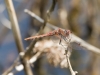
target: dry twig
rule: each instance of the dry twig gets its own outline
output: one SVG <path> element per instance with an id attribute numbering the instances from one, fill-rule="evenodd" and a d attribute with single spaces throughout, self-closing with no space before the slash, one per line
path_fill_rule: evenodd
<path id="1" fill-rule="evenodd" d="M 86 50 L 93 52 L 97 54 L 100 54 L 100 49 L 90 44 L 89 44 L 78 37 L 76 35 L 72 34 L 72 41 L 70 42 L 75 42 L 80 44 L 80 46 L 81 46 L 85 48 L 86 48 Z M 29 14 L 29 15 L 33 17 L 39 21 L 43 23 L 44 21 L 44 20 L 32 12 L 26 9 L 25 8 L 26 11 L 25 12 Z M 54 29 L 58 29 L 59 28 L 49 23 L 47 23 L 47 26 Z"/>
<path id="2" fill-rule="evenodd" d="M 43 23 L 43 24 L 38 32 L 37 36 L 38 35 L 41 34 L 47 23 L 50 15 L 50 12 L 51 14 L 54 9 L 56 1 L 54 0 L 52 2 L 51 8 L 50 6 L 50 10 L 49 8 L 46 13 L 46 17 Z M 31 54 L 31 50 L 33 49 L 35 44 L 39 39 L 35 39 L 37 40 L 32 41 L 30 45 L 29 46 L 28 48 L 27 46 L 27 50 L 24 57 L 28 57 L 26 56 Z M 24 11 L 27 12 L 27 10 Z M 37 18 L 38 18 L 38 17 L 37 16 Z"/>
<path id="3" fill-rule="evenodd" d="M 26 54 L 22 56 L 23 59 L 26 59 L 27 56 L 30 55 L 31 52 L 34 47 L 35 43 L 38 41 L 38 39 L 32 42 L 27 49 L 27 52 L 24 53 L 22 50 L 25 50 L 23 49 L 22 42 L 21 42 L 21 38 L 19 38 L 19 40 L 16 40 L 16 43 L 17 43 L 19 50 L 19 52 L 20 54 L 19 55 L 21 54 Z M 9 11 L 9 7 L 8 7 L 8 12 L 9 12 L 10 18 L 12 22 L 12 24 L 14 24 L 16 26 L 16 28 L 15 27 L 12 27 L 13 30 L 14 30 L 15 33 L 15 38 L 18 39 L 18 38 L 16 38 L 17 36 L 16 34 L 18 32 L 18 34 L 20 34 L 19 31 L 15 31 L 17 27 L 17 30 L 18 30 L 18 27 L 17 26 L 18 26 L 18 23 L 15 15 L 15 12 L 13 11 L 14 13 L 13 13 L 14 15 L 13 15 L 14 17 L 12 17 L 12 13 L 10 13 L 10 11 Z M 39 31 L 38 34 L 41 34 L 42 30 L 44 29 L 45 26 L 46 26 L 46 23 L 47 23 L 47 19 L 50 18 L 48 16 L 50 16 L 50 14 L 54 10 L 54 7 L 55 7 L 55 0 L 53 0 L 53 2 L 50 9 L 48 10 L 48 12 L 47 12 L 47 18 L 44 20 L 43 26 L 40 29 Z M 3 75 L 5 75 L 9 73 L 16 66 L 16 64 L 11 66 L 10 69 L 8 69 L 7 71 L 5 71 Z M 29 68 L 25 68 L 26 71 L 26 74 L 28 74 L 28 75 L 32 75 L 32 73 Z M 29 63 L 25 62 L 26 60 L 23 61 L 23 64 L 26 64 L 24 65 L 24 68 L 25 66 L 30 67 L 28 66 Z M 35 56 L 37 57 L 38 56 L 40 55 L 40 53 L 37 53 L 32 59 L 35 59 Z M 7 4 L 8 2 L 12 2 L 12 1 L 5 1 Z M 23 53 L 20 53 L 20 52 L 23 52 Z M 31 60 L 30 60 L 30 63 L 31 63 Z M 15 63 L 19 61 L 16 61 Z M 13 5 L 11 7 L 13 7 Z M 22 48 L 21 50 L 20 48 Z M 8 4 L 10 6 L 10 5 Z M 13 9 L 14 10 L 14 8 Z M 19 35 L 18 36 L 19 37 Z M 5 74 L 5 73 L 7 73 Z M 12 25 L 13 26 L 13 25 Z M 15 29 L 14 28 L 15 28 Z M 19 45 L 18 44 L 19 44 Z M 9 72 L 8 72 L 9 71 Z"/>
<path id="4" fill-rule="evenodd" d="M 27 74 L 25 75 L 33 75 L 31 70 L 29 62 L 28 64 L 27 61 L 25 58 L 24 59 L 22 54 L 24 53 L 24 50 L 21 38 L 20 31 L 18 26 L 18 22 L 16 16 L 14 8 L 12 1 L 13 0 L 5 0 L 5 3 L 8 11 L 9 17 L 11 21 L 11 25 L 13 33 L 15 40 L 18 50 L 19 54 L 21 59 L 20 58 L 22 65 L 23 63 L 25 73 Z M 2 75 L 6 75 L 9 73 L 6 72 Z"/>
<path id="5" fill-rule="evenodd" d="M 85 48 L 86 48 L 86 50 L 99 54 L 100 54 L 100 49 L 93 46 L 84 41 L 78 37 L 73 34 L 72 33 L 72 38 L 71 42 L 75 42 L 79 44 L 81 46 Z M 43 23 L 44 23 L 44 20 L 42 19 L 41 18 L 30 11 L 26 9 L 25 13 L 26 12 L 27 13 L 38 20 L 39 21 Z M 35 54 L 32 58 L 34 59 L 30 59 L 30 63 L 35 62 L 39 57 L 42 53 L 42 51 L 38 52 L 37 51 L 36 56 Z M 69 58 L 67 58 L 68 63 L 69 65 L 69 69 L 71 69 L 71 71 L 72 75 L 74 75 L 78 72 L 72 70 L 72 68 L 70 64 Z M 52 28 L 57 29 L 59 27 L 54 26 L 51 24 L 47 23 L 47 27 L 48 26 Z M 27 51 L 26 52 L 27 54 Z M 16 65 L 15 64 L 15 66 L 16 66 Z"/>
<path id="6" fill-rule="evenodd" d="M 71 75 L 75 75 L 79 72 L 76 71 L 73 71 L 69 58 L 69 56 L 67 56 L 67 60 L 70 72 L 71 72 Z"/>

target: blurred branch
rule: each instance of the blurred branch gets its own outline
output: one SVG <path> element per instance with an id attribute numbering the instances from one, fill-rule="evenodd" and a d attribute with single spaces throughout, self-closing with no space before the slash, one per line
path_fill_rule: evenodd
<path id="1" fill-rule="evenodd" d="M 72 34 L 72 41 L 70 42 L 75 42 L 80 44 L 80 46 L 86 48 L 86 50 L 99 54 L 100 54 L 100 49 L 90 44 L 89 44 L 78 37 L 76 35 Z M 43 23 L 44 21 L 44 20 L 32 12 L 26 9 L 27 10 L 26 13 L 27 13 L 31 16 L 35 18 L 39 21 Z M 56 29 L 59 28 L 49 23 L 47 23 L 47 27 L 48 26 L 51 28 Z"/>
<path id="2" fill-rule="evenodd" d="M 11 71 L 19 62 L 18 63 L 19 58 L 18 56 L 17 59 L 16 59 L 11 67 L 8 67 L 10 68 L 6 70 L 2 75 L 7 75 L 12 72 Z"/>
<path id="3" fill-rule="evenodd" d="M 85 48 L 86 48 L 86 50 L 99 54 L 100 54 L 100 49 L 94 46 L 89 44 L 78 37 L 76 35 L 72 34 L 72 41 L 70 42 L 75 42 L 79 44 L 79 46 L 81 46 Z M 32 12 L 26 9 L 25 12 L 27 13 L 39 21 L 43 23 L 44 23 L 44 20 L 42 19 L 38 16 Z M 35 57 L 35 54 L 33 57 L 34 61 L 32 60 L 32 62 L 30 63 L 35 62 L 40 55 L 42 53 L 37 53 Z M 51 28 L 56 29 L 59 28 L 49 23 L 47 23 L 47 27 L 48 26 Z M 26 53 L 28 54 L 28 51 L 26 51 L 24 56 L 27 56 Z M 26 49 L 29 50 L 29 49 L 30 48 Z M 31 48 L 30 52 L 32 50 Z M 30 62 L 31 60 L 32 59 L 29 60 Z M 32 45 L 31 46 L 33 49 Z M 67 60 L 69 60 L 68 58 Z M 70 64 L 70 61 L 69 62 Z M 15 64 L 15 66 L 16 66 L 16 65 Z"/>
<path id="4" fill-rule="evenodd" d="M 3 27 L 2 31 L 0 33 L 0 45 L 1 45 L 5 38 L 8 33 L 9 29 L 5 27 Z"/>
<path id="5" fill-rule="evenodd" d="M 73 71 L 69 58 L 69 56 L 67 56 L 68 65 L 71 72 L 71 75 L 75 75 L 79 72 L 76 71 Z"/>
<path id="6" fill-rule="evenodd" d="M 70 59 L 70 52 L 72 51 L 68 50 L 65 50 L 66 54 L 66 57 L 69 69 L 71 73 L 71 75 L 75 75 L 79 72 L 73 70 L 71 65 L 70 61 L 69 57 Z"/>
<path id="7" fill-rule="evenodd" d="M 78 43 L 79 45 L 80 46 L 84 48 L 89 51 L 93 52 L 100 55 L 100 49 L 88 43 L 76 36 L 77 35 L 72 34 L 72 42 Z"/>
<path id="8" fill-rule="evenodd" d="M 7 8 L 10 20 L 11 20 L 11 24 L 12 30 L 15 40 L 18 50 L 20 57 L 21 63 L 23 64 L 26 75 L 33 75 L 30 67 L 29 63 L 27 63 L 27 61 L 24 57 L 23 59 L 24 51 L 24 50 L 21 38 L 19 27 L 18 28 L 18 23 L 15 12 L 13 5 L 12 0 L 5 0 L 5 4 Z M 2 75 L 7 75 L 5 73 Z"/>
<path id="9" fill-rule="evenodd" d="M 9 29 L 11 29 L 11 22 L 6 18 L 5 17 L 3 14 L 0 14 L 0 21 L 2 24 L 3 25 Z"/>
<path id="10" fill-rule="evenodd" d="M 51 12 L 52 14 L 52 10 L 53 12 L 56 4 L 56 0 L 52 0 L 52 4 L 50 8 L 47 12 L 47 16 L 49 20 L 50 16 Z"/>
<path id="11" fill-rule="evenodd" d="M 34 13 L 30 11 L 27 9 L 25 9 L 24 12 L 28 14 L 42 23 L 44 23 L 44 20 Z M 54 29 L 58 29 L 59 28 L 49 23 L 47 23 L 47 27 L 48 25 L 49 27 Z"/>
<path id="12" fill-rule="evenodd" d="M 18 59 L 19 61 L 19 57 L 17 57 L 17 58 L 14 62 L 9 68 L 10 69 L 8 69 L 1 75 L 6 75 L 11 73 L 12 74 L 13 74 L 12 70 L 17 67 L 20 66 L 24 66 L 20 63 L 19 63 Z M 37 52 L 33 57 L 32 55 L 32 58 L 27 62 L 31 64 L 33 63 L 39 58 L 43 51 L 41 51 Z M 21 71 L 24 69 L 20 67 L 16 69 L 16 72 Z"/>
<path id="13" fill-rule="evenodd" d="M 46 17 L 44 21 L 42 26 L 38 32 L 37 36 L 38 35 L 41 34 L 47 23 L 50 16 L 50 15 L 54 9 L 56 1 L 57 0 L 52 0 L 52 4 L 50 8 L 51 9 L 48 9 L 46 13 Z M 33 50 L 35 43 L 40 39 L 35 39 L 37 40 L 32 41 L 28 48 L 27 49 L 27 50 L 24 57 L 27 57 L 30 53 L 31 55 L 32 48 Z M 28 10 L 25 10 L 26 13 Z M 38 17 L 37 17 L 38 19 L 40 18 Z"/>
<path id="14" fill-rule="evenodd" d="M 54 10 L 54 7 L 55 7 L 55 0 L 53 0 L 53 2 L 51 8 L 47 11 L 47 16 L 46 16 L 46 19 L 44 20 L 44 22 L 43 22 L 43 26 L 40 28 L 40 30 L 39 30 L 38 34 L 41 34 L 45 26 L 46 26 L 47 21 L 50 15 L 50 14 Z M 33 41 L 32 43 L 29 45 L 29 47 L 27 48 L 27 51 L 25 52 L 25 55 L 23 56 L 23 58 L 26 58 L 26 56 L 27 56 L 32 53 L 31 52 L 34 47 L 35 44 L 39 39 Z M 41 52 L 36 54 L 35 56 L 29 61 L 31 62 L 41 54 Z M 10 69 L 8 69 L 9 72 L 16 66 L 16 64 L 15 65 L 13 64 Z M 27 73 L 26 73 L 27 75 L 32 75 L 32 74 L 28 74 L 28 72 L 27 72 L 28 70 L 26 71 Z M 17 37 L 15 33 L 15 38 Z M 19 51 L 19 52 L 22 52 L 22 51 Z M 25 10 L 26 12 L 27 10 Z M 17 24 L 17 22 L 15 22 Z M 17 40 L 16 42 L 18 42 Z M 12 18 L 11 18 L 12 21 Z M 17 21 L 17 18 L 16 21 Z M 18 47 L 21 48 L 21 47 Z M 20 49 L 23 50 L 23 49 Z M 16 63 L 17 61 L 15 62 Z M 22 46 L 22 47 L 24 47 Z M 31 72 L 29 71 L 31 73 Z M 9 12 L 10 13 L 10 12 Z M 10 15 L 11 15 L 11 14 Z M 17 25 L 18 26 L 18 25 Z M 34 61 L 35 62 L 35 61 Z M 27 69 L 28 69 L 28 68 Z M 6 73 L 6 72 L 5 73 Z"/>
<path id="15" fill-rule="evenodd" d="M 5 18 L 5 17 L 3 13 L 5 9 L 5 8 L 4 4 L 0 4 L 0 21 L 2 24 L 3 25 L 9 29 L 11 29 L 11 25 L 9 20 Z"/>

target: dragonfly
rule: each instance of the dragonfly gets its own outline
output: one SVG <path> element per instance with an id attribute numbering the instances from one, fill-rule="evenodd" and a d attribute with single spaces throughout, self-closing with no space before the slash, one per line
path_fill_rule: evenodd
<path id="1" fill-rule="evenodd" d="M 70 30 L 64 30 L 60 28 L 58 29 L 45 34 L 34 36 L 26 38 L 24 39 L 27 40 L 36 39 L 49 36 L 57 35 L 63 37 L 70 37 L 68 36 L 72 33 L 71 32 Z"/>
<path id="2" fill-rule="evenodd" d="M 71 39 L 71 33 L 73 33 L 69 30 L 66 30 L 59 28 L 55 30 L 45 34 L 34 36 L 26 38 L 24 39 L 27 40 L 36 39 L 45 37 L 50 36 L 52 36 L 57 35 L 60 39 L 59 45 L 60 44 L 63 46 L 61 43 L 62 39 L 67 42 L 67 49 L 70 45 Z"/>

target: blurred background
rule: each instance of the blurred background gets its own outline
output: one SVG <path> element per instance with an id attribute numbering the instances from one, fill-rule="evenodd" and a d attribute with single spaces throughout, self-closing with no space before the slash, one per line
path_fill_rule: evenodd
<path id="1" fill-rule="evenodd" d="M 50 23 L 58 27 L 66 29 L 70 29 L 73 33 L 87 42 L 99 48 L 100 48 L 100 0 L 57 0 L 57 3 L 53 12 L 51 13 L 49 23 Z M 45 15 L 47 10 L 49 9 L 52 3 L 52 0 L 13 0 L 13 2 L 17 17 L 21 34 L 22 40 L 25 49 L 28 45 L 29 45 L 31 41 L 25 41 L 24 38 L 34 35 L 38 32 L 40 28 L 42 23 L 41 23 L 24 12 L 24 9 L 28 9 L 33 12 L 37 15 L 41 17 L 43 19 L 45 19 L 46 15 Z M 0 0 L 0 74 L 1 74 L 11 66 L 18 55 L 18 53 L 16 45 L 12 32 L 11 28 L 10 24 L 11 25 L 5 4 L 4 0 Z M 75 44 L 73 50 L 72 54 L 71 59 L 72 66 L 75 71 L 79 71 L 77 75 L 100 75 L 100 59 L 99 55 L 96 54 L 88 51 L 76 45 Z M 33 70 L 34 75 L 70 75 L 70 71 L 68 69 L 64 68 L 60 68 L 59 66 L 55 67 L 48 63 L 44 56 L 40 58 L 35 62 L 35 64 Z M 25 75 L 23 71 L 15 73 L 15 75 Z M 50 29 L 51 28 L 48 28 L 44 31 L 46 34 L 46 30 Z"/>

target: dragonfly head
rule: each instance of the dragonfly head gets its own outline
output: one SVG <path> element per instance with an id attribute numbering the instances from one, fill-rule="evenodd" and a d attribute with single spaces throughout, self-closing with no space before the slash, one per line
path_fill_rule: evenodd
<path id="1" fill-rule="evenodd" d="M 69 36 L 72 32 L 69 30 L 65 30 L 66 37 L 67 36 Z"/>

